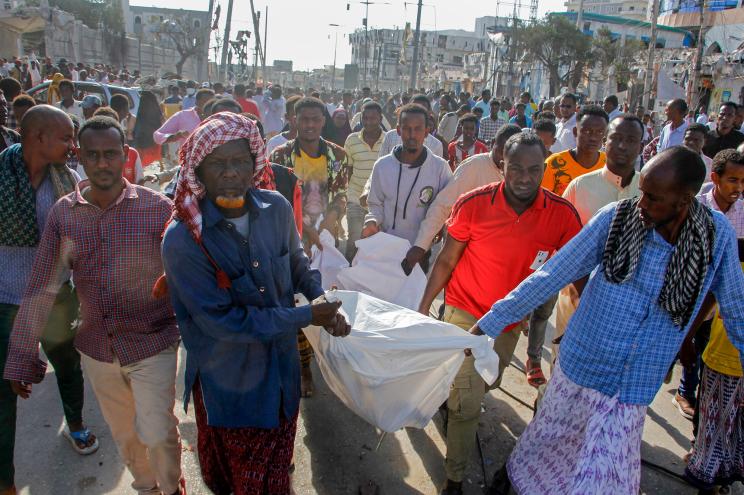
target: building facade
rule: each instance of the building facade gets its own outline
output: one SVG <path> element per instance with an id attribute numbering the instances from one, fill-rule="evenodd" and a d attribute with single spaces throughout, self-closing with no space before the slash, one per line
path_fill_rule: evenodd
<path id="1" fill-rule="evenodd" d="M 629 19 L 645 20 L 647 16 L 648 6 L 648 0 L 584 0 L 583 7 L 585 13 L 590 13 L 613 16 L 620 16 Z M 580 0 L 567 0 L 564 4 L 568 13 L 577 13 L 579 9 Z"/>
<path id="2" fill-rule="evenodd" d="M 467 55 L 486 52 L 488 48 L 488 32 L 496 29 L 499 24 L 506 25 L 509 19 L 487 16 L 476 19 L 474 31 L 456 30 L 420 31 L 419 60 L 417 79 L 417 85 L 429 88 L 440 88 L 466 80 L 465 63 Z M 413 29 L 405 28 L 357 30 L 349 35 L 349 41 L 352 47 L 352 63 L 359 67 L 359 86 L 368 86 L 372 88 L 400 91 L 408 89 L 413 55 Z"/>

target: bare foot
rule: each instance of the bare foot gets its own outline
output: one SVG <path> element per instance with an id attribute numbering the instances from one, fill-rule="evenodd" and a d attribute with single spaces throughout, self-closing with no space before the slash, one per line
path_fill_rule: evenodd
<path id="1" fill-rule="evenodd" d="M 301 397 L 305 398 L 309 398 L 313 396 L 314 392 L 314 387 L 312 373 L 311 369 L 308 365 L 307 367 L 301 367 Z"/>

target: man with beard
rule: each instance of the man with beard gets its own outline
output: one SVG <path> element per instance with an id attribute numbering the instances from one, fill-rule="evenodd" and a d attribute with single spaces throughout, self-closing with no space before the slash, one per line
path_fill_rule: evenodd
<path id="1" fill-rule="evenodd" d="M 735 233 L 726 217 L 701 205 L 695 198 L 704 179 L 705 168 L 698 154 L 682 146 L 662 151 L 644 167 L 639 180 L 640 197 L 622 200 L 602 208 L 568 244 L 541 268 L 495 304 L 470 331 L 497 337 L 511 322 L 518 321 L 566 284 L 589 276 L 579 305 L 561 342 L 561 354 L 538 413 L 521 436 L 504 469 L 497 473 L 490 493 L 508 493 L 510 482 L 518 493 L 638 493 L 641 468 L 640 449 L 645 416 L 708 292 L 714 293 L 731 340 L 741 355 L 744 349 L 744 276 L 740 267 Z"/>
<path id="2" fill-rule="evenodd" d="M 24 127 L 21 143 L 10 146 L 0 156 L 0 211 L 5 212 L 0 217 L 0 370 L 4 369 L 8 361 L 8 348 L 10 336 L 24 292 L 30 282 L 34 261 L 49 213 L 56 200 L 73 190 L 79 177 L 65 166 L 65 161 L 74 148 L 72 122 L 64 112 L 48 105 L 39 105 L 28 111 L 24 117 Z M 98 448 L 98 441 L 83 424 L 82 410 L 84 401 L 83 380 L 80 358 L 73 345 L 74 334 L 73 322 L 77 316 L 77 299 L 67 274 L 59 274 L 62 281 L 60 290 L 52 293 L 48 323 L 39 328 L 43 348 L 54 369 L 69 434 L 74 448 L 83 454 L 92 453 Z M 15 434 L 17 397 L 7 378 L 0 380 L 0 424 L 4 426 L 0 432 L 0 494 L 13 493 L 13 457 Z"/>
<path id="3" fill-rule="evenodd" d="M 167 300 L 153 298 L 152 288 L 162 271 L 160 241 L 163 225 L 171 217 L 172 203 L 165 196 L 143 187 L 130 184 L 122 176 L 128 149 L 123 131 L 116 119 L 94 116 L 79 131 L 79 157 L 89 179 L 77 184 L 72 193 L 63 197 L 51 208 L 12 332 L 3 377 L 10 382 L 14 392 L 24 398 L 31 396 L 32 386 L 44 378 L 46 365 L 38 357 L 39 340 L 53 304 L 70 269 L 80 303 L 81 324 L 75 337 L 75 346 L 120 454 L 133 478 L 132 488 L 140 494 L 185 494 L 180 464 L 181 446 L 174 409 L 179 333 L 172 307 Z M 24 118 L 24 130 L 27 120 L 38 107 L 34 107 Z"/>
<path id="4" fill-rule="evenodd" d="M 290 471 L 300 396 L 300 366 L 296 336 L 299 329 L 311 324 L 324 326 L 334 336 L 346 336 L 350 330 L 339 310 L 340 303 L 322 302 L 295 308 L 294 293 L 302 293 L 311 301 L 323 295 L 319 273 L 309 267 L 288 202 L 277 192 L 257 189 L 269 169 L 264 144 L 256 125 L 244 116 L 221 112 L 205 120 L 183 144 L 181 170 L 176 196 L 176 219 L 166 230 L 162 249 L 167 281 L 187 351 L 184 403 L 193 397 L 198 433 L 198 453 L 203 480 L 214 493 L 291 494 Z"/>
<path id="5" fill-rule="evenodd" d="M 369 211 L 365 218 L 362 239 L 380 231 L 406 239 L 413 245 L 418 234 L 419 227 L 432 203 L 441 190 L 445 188 L 452 178 L 452 173 L 447 162 L 433 153 L 424 143 L 427 134 L 427 123 L 428 111 L 421 105 L 413 103 L 401 107 L 399 115 L 399 124 L 397 130 L 403 143 L 395 146 L 390 154 L 380 157 L 375 164 L 370 177 L 370 188 L 367 200 Z M 404 273 L 410 274 L 417 261 L 424 271 L 428 270 L 430 250 L 425 252 L 412 264 L 407 256 L 402 262 Z"/>
<path id="6" fill-rule="evenodd" d="M 626 114 L 618 117 L 610 123 L 605 146 L 606 164 L 600 169 L 577 177 L 568 186 L 563 195 L 576 209 L 584 226 L 602 208 L 613 202 L 640 196 L 639 183 L 639 174 L 635 172 L 635 161 L 640 153 L 643 133 L 643 123 L 636 117 Z M 570 284 L 561 290 L 558 299 L 554 338 L 564 335 L 569 320 L 574 313 L 579 301 L 579 292 L 574 284 Z M 530 326 L 530 344 L 533 338 L 540 340 L 540 344 L 527 348 L 531 363 L 540 356 L 546 328 L 536 329 Z M 553 362 L 558 358 L 558 343 L 554 348 Z M 541 337 L 532 333 L 533 329 L 542 332 Z M 583 283 L 576 283 L 578 287 L 583 287 Z M 550 312 L 544 317 L 549 318 Z"/>
<path id="7" fill-rule="evenodd" d="M 509 138 L 504 147 L 504 180 L 486 185 L 460 196 L 447 223 L 448 234 L 443 248 L 435 263 L 418 311 L 428 316 L 431 304 L 440 292 L 445 289 L 444 320 L 467 331 L 487 312 L 493 300 L 500 299 L 543 264 L 553 252 L 563 247 L 581 228 L 577 213 L 568 202 L 540 187 L 544 166 L 545 148 L 539 137 L 532 131 L 523 131 Z M 476 371 L 473 356 L 467 356 L 459 371 L 447 401 L 447 443 L 446 464 L 447 482 L 442 495 L 460 495 L 468 459 L 474 447 L 483 397 L 489 388 Z M 519 323 L 507 327 L 493 344 L 499 358 L 499 377 L 493 386 L 498 387 L 503 372 L 510 362 L 520 335 Z"/>

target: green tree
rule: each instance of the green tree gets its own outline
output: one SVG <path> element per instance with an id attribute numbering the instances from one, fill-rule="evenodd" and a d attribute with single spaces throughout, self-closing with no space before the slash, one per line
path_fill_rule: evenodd
<path id="1" fill-rule="evenodd" d="M 591 39 L 579 31 L 573 23 L 564 17 L 550 15 L 537 22 L 527 25 L 517 25 L 514 31 L 517 53 L 523 52 L 542 63 L 549 73 L 550 94 L 557 95 L 562 86 L 577 86 L 586 64 L 591 62 Z"/>

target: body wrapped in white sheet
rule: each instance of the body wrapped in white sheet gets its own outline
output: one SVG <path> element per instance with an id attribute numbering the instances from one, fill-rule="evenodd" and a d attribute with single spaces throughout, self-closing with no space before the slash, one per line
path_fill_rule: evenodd
<path id="1" fill-rule="evenodd" d="M 463 349 L 470 348 L 475 358 L 476 369 L 488 384 L 494 383 L 498 373 L 498 358 L 493 349 L 493 341 L 486 336 L 474 336 L 451 324 L 441 322 L 412 311 L 358 292 L 334 291 L 332 295 L 342 301 L 342 308 L 352 328 L 351 334 L 344 338 L 335 338 L 319 327 L 306 327 L 304 331 L 314 350 L 322 375 L 331 389 L 347 407 L 376 427 L 391 433 L 403 427 L 423 428 L 448 396 L 451 385 L 464 359 Z"/>

